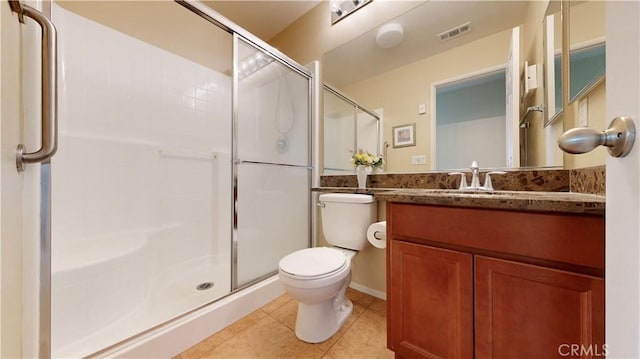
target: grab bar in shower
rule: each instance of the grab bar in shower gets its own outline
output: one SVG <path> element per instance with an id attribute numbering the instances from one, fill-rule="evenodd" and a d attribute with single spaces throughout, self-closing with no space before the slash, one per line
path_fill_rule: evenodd
<path id="1" fill-rule="evenodd" d="M 20 23 L 24 23 L 24 15 L 36 21 L 42 29 L 42 40 L 41 49 L 42 53 L 41 68 L 42 75 L 41 84 L 41 130 L 42 132 L 40 149 L 34 152 L 27 152 L 23 144 L 18 144 L 17 151 L 16 166 L 19 172 L 24 170 L 25 163 L 35 163 L 44 162 L 50 159 L 55 153 L 57 149 L 57 36 L 56 29 L 52 22 L 43 14 L 37 10 L 16 0 L 9 0 L 10 8 L 18 14 Z"/>
<path id="2" fill-rule="evenodd" d="M 184 159 L 193 160 L 208 161 L 212 161 L 218 159 L 218 154 L 214 152 L 210 153 L 204 153 L 184 151 L 164 150 L 159 150 L 159 156 L 165 158 Z"/>

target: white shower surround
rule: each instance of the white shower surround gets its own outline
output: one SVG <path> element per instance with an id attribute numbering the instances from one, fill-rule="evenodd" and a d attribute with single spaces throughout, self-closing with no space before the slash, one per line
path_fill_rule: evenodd
<path id="1" fill-rule="evenodd" d="M 60 45 L 59 150 L 52 163 L 52 244 L 52 357 L 86 356 L 230 292 L 230 181 L 231 79 L 225 75 L 86 19 L 54 5 L 53 19 L 58 28 Z M 215 282 L 214 289 L 203 292 L 195 291 L 195 285 L 205 281 Z"/>

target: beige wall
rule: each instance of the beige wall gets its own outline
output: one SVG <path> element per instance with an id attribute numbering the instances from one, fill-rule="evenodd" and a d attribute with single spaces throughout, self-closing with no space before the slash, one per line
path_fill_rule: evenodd
<path id="1" fill-rule="evenodd" d="M 0 144 L 2 151 L 2 159 L 0 169 L 0 340 L 0 358 L 17 358 L 22 357 L 22 228 L 21 185 L 21 180 L 15 168 L 15 150 L 20 133 L 19 120 L 21 116 L 20 87 L 20 26 L 16 15 L 12 13 L 7 2 L 2 0 L 0 7 L 1 42 L 0 47 Z"/>
<path id="2" fill-rule="evenodd" d="M 605 82 L 603 81 L 586 96 L 586 100 L 588 104 L 588 127 L 600 131 L 606 129 L 611 119 L 606 118 L 606 99 Z M 608 154 L 606 147 L 601 146 L 588 153 L 577 155 L 565 154 L 564 161 L 564 167 L 570 169 L 604 165 Z M 565 126 L 570 126 L 567 128 L 579 127 L 578 110 L 578 102 L 570 103 L 570 110 L 566 112 L 570 115 L 569 119 L 565 121 Z"/>

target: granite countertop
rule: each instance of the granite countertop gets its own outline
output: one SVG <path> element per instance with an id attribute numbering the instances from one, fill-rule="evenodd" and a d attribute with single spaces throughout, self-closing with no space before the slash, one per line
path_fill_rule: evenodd
<path id="1" fill-rule="evenodd" d="M 495 191 L 491 192 L 471 191 L 463 191 L 447 189 L 409 189 L 387 188 L 373 188 L 361 189 L 345 187 L 319 187 L 312 190 L 320 192 L 335 192 L 373 194 L 379 200 L 394 202 L 447 206 L 468 207 L 525 211 L 548 212 L 605 215 L 605 196 L 598 195 L 568 192 L 509 191 Z"/>

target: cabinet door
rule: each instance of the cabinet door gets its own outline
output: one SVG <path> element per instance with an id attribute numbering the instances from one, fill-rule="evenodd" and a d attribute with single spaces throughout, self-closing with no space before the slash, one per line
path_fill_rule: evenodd
<path id="1" fill-rule="evenodd" d="M 572 356 L 589 357 L 603 356 L 606 352 L 604 344 L 604 281 L 598 278 L 530 265 L 483 257 L 476 255 L 475 266 L 475 347 L 476 358 L 547 358 Z"/>
<path id="2" fill-rule="evenodd" d="M 389 252 L 389 304 L 388 333 L 389 347 L 396 352 L 396 357 L 411 358 L 473 358 L 472 279 L 472 256 L 469 254 L 391 240 Z"/>

